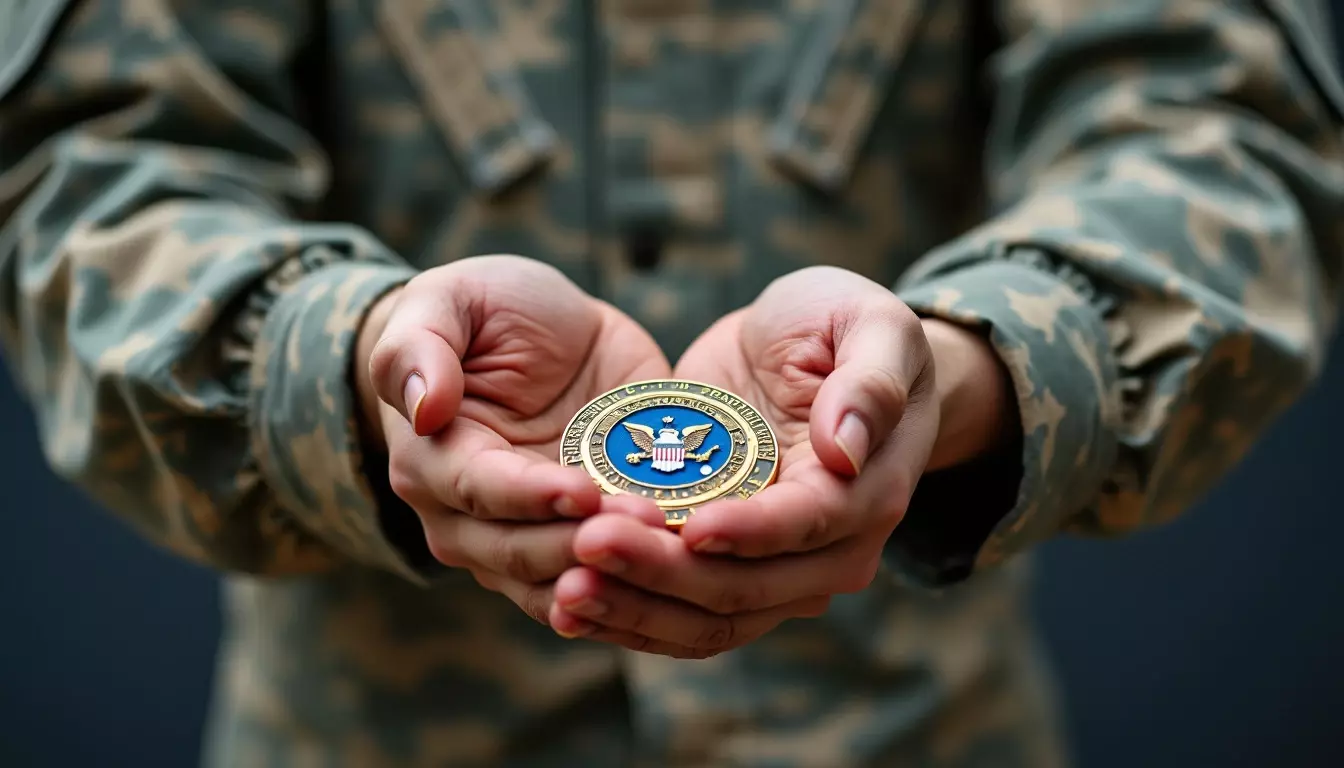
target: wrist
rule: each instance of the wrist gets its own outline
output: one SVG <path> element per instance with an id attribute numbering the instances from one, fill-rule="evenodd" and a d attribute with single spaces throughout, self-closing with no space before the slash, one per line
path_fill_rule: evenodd
<path id="1" fill-rule="evenodd" d="M 1013 437 L 1021 428 L 1017 416 L 1012 380 L 1005 366 L 987 338 L 969 328 L 935 318 L 924 318 L 922 323 L 934 361 L 936 390 L 940 411 L 940 427 L 927 469 L 933 471 L 963 464 L 995 452 L 1011 442 Z"/>
<path id="2" fill-rule="evenodd" d="M 353 371 L 355 391 L 359 405 L 358 414 L 360 433 L 365 445 L 380 452 L 386 451 L 386 442 L 382 427 L 382 403 L 377 395 L 369 373 L 369 362 L 387 324 L 394 306 L 401 293 L 402 288 L 395 288 L 380 298 L 369 308 L 360 326 L 356 341 Z"/>

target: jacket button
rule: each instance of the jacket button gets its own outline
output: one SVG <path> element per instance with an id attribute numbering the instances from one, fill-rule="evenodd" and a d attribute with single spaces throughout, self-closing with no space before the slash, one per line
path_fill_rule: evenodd
<path id="1" fill-rule="evenodd" d="M 628 261 L 633 268 L 638 271 L 650 271 L 656 268 L 661 261 L 663 248 L 663 240 L 659 233 L 649 228 L 643 228 L 632 231 L 628 236 L 626 243 L 626 252 Z"/>

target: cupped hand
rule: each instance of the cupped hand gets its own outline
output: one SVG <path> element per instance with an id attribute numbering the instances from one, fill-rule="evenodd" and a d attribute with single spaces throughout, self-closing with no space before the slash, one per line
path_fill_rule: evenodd
<path id="1" fill-rule="evenodd" d="M 615 633 L 642 638 L 637 649 L 677 656 L 708 656 L 749 643 L 787 619 L 821 614 L 832 596 L 862 590 L 875 578 L 885 543 L 903 517 L 915 485 L 929 461 L 941 423 L 931 350 L 920 319 L 884 286 L 835 267 L 798 271 L 771 284 L 753 304 L 718 321 L 693 344 L 676 366 L 674 377 L 703 382 L 734 392 L 758 408 L 774 428 L 781 456 L 778 480 L 749 499 L 720 500 L 699 508 L 677 534 L 640 523 L 649 503 L 629 498 L 630 515 L 598 517 L 582 525 L 573 542 L 582 567 L 570 569 L 558 580 L 551 625 L 599 638 Z M 662 603 L 653 611 L 641 591 L 659 594 Z"/>
<path id="2" fill-rule="evenodd" d="M 358 377 L 367 435 L 388 452 L 390 486 L 419 515 L 431 553 L 443 564 L 468 569 L 483 586 L 505 594 L 537 620 L 547 621 L 554 579 L 575 563 L 572 542 L 578 520 L 599 512 L 601 492 L 583 470 L 559 465 L 559 441 L 570 418 L 593 397 L 630 381 L 666 377 L 670 367 L 656 343 L 637 323 L 607 304 L 590 297 L 557 270 L 539 262 L 513 256 L 481 256 L 427 270 L 373 307 L 360 334 L 356 354 L 367 360 L 368 377 Z"/>

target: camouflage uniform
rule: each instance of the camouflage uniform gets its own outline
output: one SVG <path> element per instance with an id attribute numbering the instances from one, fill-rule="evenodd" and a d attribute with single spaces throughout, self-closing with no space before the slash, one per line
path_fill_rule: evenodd
<path id="1" fill-rule="evenodd" d="M 1319 371 L 1341 275 L 1344 95 L 1308 0 L 567 0 L 8 0 L 0 17 L 0 308 L 6 358 L 32 400 L 50 465 L 163 547 L 227 573 L 229 614 L 208 756 L 214 765 L 1055 765 L 1062 759 L 1049 690 L 1025 616 L 1023 553 L 1060 532 L 1115 535 L 1171 519 L 1225 473 Z M 350 386 L 352 338 L 369 303 L 422 268 L 491 251 L 545 259 L 652 330 L 672 359 L 716 317 L 751 300 L 772 278 L 812 263 L 837 264 L 893 286 L 916 310 L 985 328 L 1013 376 L 1024 430 L 1016 498 L 976 499 L 966 483 L 927 479 L 877 583 L 817 620 L 790 623 L 750 647 L 706 662 L 678 662 L 557 637 L 504 599 L 430 563 L 408 510 L 388 495 L 383 460 L 360 450 Z"/>

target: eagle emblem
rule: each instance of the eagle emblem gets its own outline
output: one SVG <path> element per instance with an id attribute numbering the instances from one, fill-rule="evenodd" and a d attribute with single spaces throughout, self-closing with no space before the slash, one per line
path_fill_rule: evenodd
<path id="1" fill-rule="evenodd" d="M 704 442 L 713 426 L 709 423 L 687 427 L 679 432 L 673 425 L 674 419 L 669 416 L 662 419 L 665 426 L 658 430 L 657 438 L 652 427 L 629 422 L 622 422 L 640 451 L 626 455 L 626 461 L 636 465 L 647 459 L 652 459 L 651 465 L 653 469 L 668 473 L 677 471 L 685 466 L 685 461 L 704 462 L 720 447 L 714 444 L 701 453 L 694 453 Z"/>

